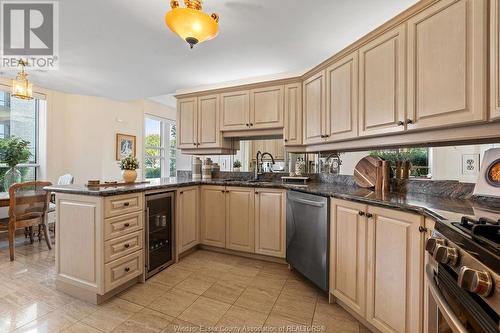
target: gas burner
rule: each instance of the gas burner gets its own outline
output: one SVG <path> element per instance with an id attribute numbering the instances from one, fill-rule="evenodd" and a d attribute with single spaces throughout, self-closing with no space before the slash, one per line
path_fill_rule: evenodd
<path id="1" fill-rule="evenodd" d="M 473 240 L 486 245 L 498 251 L 500 250 L 500 220 L 496 221 L 495 220 L 483 217 L 476 219 L 469 216 L 463 216 L 460 222 L 452 222 L 451 224 L 458 228 L 465 233 L 471 236 Z"/>

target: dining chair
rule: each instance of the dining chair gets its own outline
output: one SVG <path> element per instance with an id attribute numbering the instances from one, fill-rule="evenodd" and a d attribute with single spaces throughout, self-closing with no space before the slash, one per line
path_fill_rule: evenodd
<path id="1" fill-rule="evenodd" d="M 50 236 L 48 229 L 48 225 L 46 222 L 51 193 L 43 188 L 52 185 L 52 183 L 43 181 L 30 181 L 28 182 L 18 183 L 14 184 L 9 187 L 9 217 L 5 219 L 0 220 L 0 230 L 7 230 L 8 234 L 10 261 L 14 261 L 15 239 L 15 231 L 18 229 L 30 228 L 30 230 L 37 226 L 41 229 L 44 235 L 48 248 L 52 248 Z M 33 243 L 33 239 L 31 235 L 31 243 Z"/>

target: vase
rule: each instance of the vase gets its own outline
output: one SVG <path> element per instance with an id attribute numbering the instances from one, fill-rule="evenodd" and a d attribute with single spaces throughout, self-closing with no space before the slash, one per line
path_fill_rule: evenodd
<path id="1" fill-rule="evenodd" d="M 4 177 L 4 183 L 3 183 L 5 192 L 6 191 L 8 191 L 10 186 L 16 183 L 20 183 L 22 179 L 20 171 L 15 167 L 11 167 L 5 174 Z"/>
<path id="2" fill-rule="evenodd" d="M 137 178 L 137 174 L 136 170 L 122 170 L 122 177 L 125 183 L 133 183 L 135 182 Z"/>
<path id="3" fill-rule="evenodd" d="M 240 167 L 234 167 L 234 170 L 232 171 L 236 172 L 240 172 Z"/>

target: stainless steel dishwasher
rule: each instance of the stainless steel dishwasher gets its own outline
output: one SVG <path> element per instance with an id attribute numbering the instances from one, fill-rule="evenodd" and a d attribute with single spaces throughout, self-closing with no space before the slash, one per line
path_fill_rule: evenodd
<path id="1" fill-rule="evenodd" d="M 328 199 L 324 197 L 289 190 L 287 194 L 287 205 L 286 236 L 287 240 L 286 255 L 286 259 L 289 265 L 310 280 L 324 291 L 328 291 L 329 281 L 329 214 Z"/>

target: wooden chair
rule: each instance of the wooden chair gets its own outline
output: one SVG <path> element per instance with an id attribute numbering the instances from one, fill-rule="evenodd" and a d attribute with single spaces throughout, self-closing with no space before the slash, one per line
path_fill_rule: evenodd
<path id="1" fill-rule="evenodd" d="M 10 200 L 9 209 L 9 218 L 0 220 L 0 230 L 8 230 L 8 235 L 10 259 L 12 262 L 14 259 L 15 237 L 15 231 L 18 229 L 30 228 L 31 231 L 35 225 L 42 229 L 48 248 L 52 248 L 50 236 L 46 219 L 50 201 L 51 193 L 42 188 L 53 184 L 49 182 L 37 181 L 29 181 L 31 182 L 18 183 L 11 185 L 9 189 L 9 196 Z M 33 244 L 33 239 L 31 236 L 31 241 Z"/>

